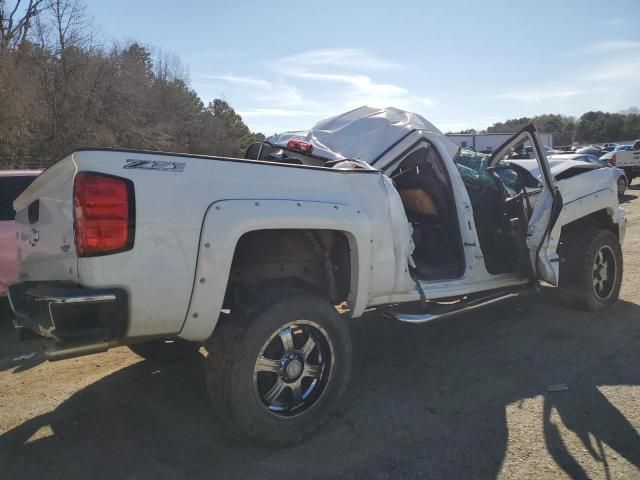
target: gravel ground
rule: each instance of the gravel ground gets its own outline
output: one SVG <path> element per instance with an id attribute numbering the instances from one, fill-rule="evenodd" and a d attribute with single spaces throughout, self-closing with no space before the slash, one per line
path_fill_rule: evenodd
<path id="1" fill-rule="evenodd" d="M 6 304 L 0 306 L 0 479 L 90 479 L 275 478 L 442 478 L 461 479 L 484 478 L 558 478 L 625 479 L 640 478 L 640 215 L 640 187 L 632 186 L 624 200 L 630 221 L 624 249 L 625 270 L 620 302 L 601 313 L 587 313 L 564 309 L 542 294 L 501 304 L 476 313 L 419 327 L 395 323 L 374 314 L 352 322 L 355 359 L 353 381 L 347 398 L 331 422 L 307 442 L 285 450 L 235 443 L 223 436 L 220 425 L 209 408 L 205 394 L 202 358 L 163 367 L 141 360 L 123 347 L 106 353 L 54 363 L 44 363 L 32 344 L 19 344 L 14 337 Z M 568 391 L 546 392 L 546 385 L 567 384 Z"/>

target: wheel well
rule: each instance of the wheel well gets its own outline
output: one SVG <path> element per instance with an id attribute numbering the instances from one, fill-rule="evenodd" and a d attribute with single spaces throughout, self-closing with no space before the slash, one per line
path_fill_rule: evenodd
<path id="1" fill-rule="evenodd" d="M 561 258 L 561 262 L 559 266 L 559 282 L 561 286 L 567 281 L 570 274 L 567 268 L 566 260 L 570 254 L 570 251 L 582 232 L 586 232 L 590 230 L 610 230 L 619 240 L 619 233 L 617 224 L 615 224 L 606 209 L 601 209 L 567 224 L 562 227 L 560 241 L 558 245 L 557 252 Z"/>
<path id="2" fill-rule="evenodd" d="M 609 230 L 615 234 L 619 239 L 618 225 L 613 221 L 611 216 L 606 209 L 602 209 L 575 220 L 563 226 L 561 233 L 561 239 L 569 234 L 580 230 L 582 231 L 590 229 L 600 229 Z"/>
<path id="3" fill-rule="evenodd" d="M 349 241 L 346 234 L 340 231 L 320 229 L 271 229 L 248 232 L 239 239 L 234 254 L 224 303 L 226 308 L 231 308 L 254 296 L 261 290 L 277 284 L 307 289 L 316 292 L 336 304 L 346 300 L 349 294 L 351 265 Z"/>

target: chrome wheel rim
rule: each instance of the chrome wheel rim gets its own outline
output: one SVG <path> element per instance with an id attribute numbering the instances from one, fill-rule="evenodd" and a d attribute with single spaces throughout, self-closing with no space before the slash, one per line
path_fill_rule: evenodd
<path id="1" fill-rule="evenodd" d="M 616 271 L 617 267 L 615 254 L 611 248 L 605 245 L 600 248 L 596 254 L 594 259 L 592 272 L 593 276 L 593 289 L 596 296 L 599 300 L 607 300 L 612 294 L 614 289 L 616 278 Z"/>
<path id="2" fill-rule="evenodd" d="M 618 181 L 618 195 L 623 195 L 626 189 L 626 181 L 625 179 L 621 177 Z"/>
<path id="3" fill-rule="evenodd" d="M 254 365 L 253 378 L 254 390 L 266 410 L 275 415 L 283 417 L 295 416 L 307 410 L 317 403 L 326 389 L 334 368 L 335 360 L 332 342 L 324 329 L 315 322 L 307 320 L 298 320 L 286 324 L 271 335 L 263 345 Z"/>

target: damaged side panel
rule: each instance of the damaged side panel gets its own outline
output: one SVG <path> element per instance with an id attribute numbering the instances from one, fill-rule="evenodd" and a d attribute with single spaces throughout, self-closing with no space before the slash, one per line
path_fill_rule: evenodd
<path id="1" fill-rule="evenodd" d="M 545 257 L 556 278 L 559 274 L 559 257 L 557 251 L 563 227 L 570 223 L 583 218 L 598 211 L 603 211 L 602 205 L 608 205 L 604 210 L 604 214 L 611 223 L 616 226 L 618 238 L 622 242 L 624 237 L 626 222 L 624 212 L 618 201 L 615 176 L 613 170 L 609 168 L 598 168 L 557 182 L 557 186 L 563 197 L 563 208 L 553 229 L 544 247 Z"/>

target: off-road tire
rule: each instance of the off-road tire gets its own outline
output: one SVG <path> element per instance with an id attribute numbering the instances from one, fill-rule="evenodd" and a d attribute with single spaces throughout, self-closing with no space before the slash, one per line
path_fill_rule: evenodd
<path id="1" fill-rule="evenodd" d="M 206 362 L 206 385 L 211 404 L 230 435 L 236 439 L 248 439 L 271 445 L 288 445 L 298 443 L 325 423 L 343 398 L 350 378 L 352 362 L 352 349 L 349 332 L 346 322 L 326 300 L 318 296 L 302 291 L 283 289 L 266 293 L 247 308 L 234 311 L 217 325 L 214 334 L 206 346 L 209 353 Z M 328 337 L 333 349 L 331 369 L 323 389 L 315 401 L 306 410 L 292 416 L 281 416 L 269 410 L 257 390 L 255 378 L 256 362 L 265 344 L 277 332 L 289 324 L 300 320 L 314 322 Z"/>
<path id="2" fill-rule="evenodd" d="M 623 268 L 623 260 L 621 247 L 615 234 L 608 230 L 587 228 L 589 229 L 578 229 L 565 233 L 560 250 L 561 263 L 560 268 L 560 283 L 558 291 L 560 300 L 564 305 L 592 311 L 600 310 L 618 300 L 622 278 Z M 596 271 L 595 264 L 598 253 L 604 250 L 611 259 L 607 263 L 615 262 L 615 270 L 612 275 L 612 285 L 606 289 L 605 295 L 599 297 L 594 286 Z"/>
<path id="3" fill-rule="evenodd" d="M 199 343 L 186 341 L 179 339 L 161 339 L 129 345 L 129 349 L 139 356 L 147 360 L 159 362 L 165 362 L 176 361 L 188 358 L 197 355 L 200 347 Z"/>
<path id="4" fill-rule="evenodd" d="M 621 176 L 620 176 L 617 182 L 617 186 L 618 194 L 619 197 L 623 197 L 628 187 L 628 182 L 627 178 L 625 175 Z"/>

